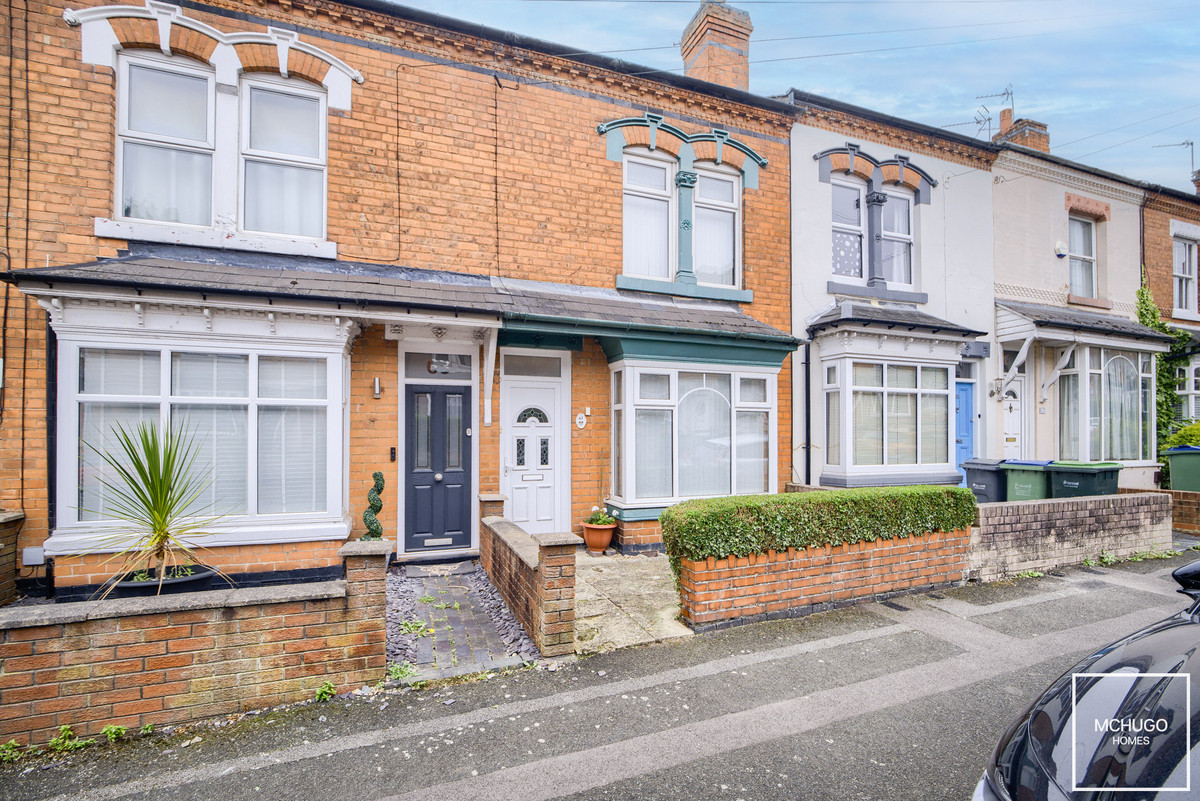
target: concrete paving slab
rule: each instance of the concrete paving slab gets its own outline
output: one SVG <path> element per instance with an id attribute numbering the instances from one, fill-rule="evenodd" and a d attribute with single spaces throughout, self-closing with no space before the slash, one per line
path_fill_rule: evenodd
<path id="1" fill-rule="evenodd" d="M 589 654 L 676 638 L 692 636 L 693 632 L 677 619 L 681 609 L 666 556 L 592 556 L 582 548 L 577 552 L 576 571 L 576 653 Z"/>

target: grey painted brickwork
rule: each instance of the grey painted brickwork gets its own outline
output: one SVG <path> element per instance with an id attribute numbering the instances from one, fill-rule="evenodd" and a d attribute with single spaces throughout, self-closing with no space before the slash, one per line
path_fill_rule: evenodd
<path id="1" fill-rule="evenodd" d="M 1104 550 L 1120 558 L 1140 552 L 1168 550 L 1172 541 L 1172 503 L 1167 493 L 1144 493 L 1065 499 L 980 504 L 969 550 L 970 577 L 985 581 L 1002 579 L 1027 570 L 1044 571 L 1097 558 Z"/>

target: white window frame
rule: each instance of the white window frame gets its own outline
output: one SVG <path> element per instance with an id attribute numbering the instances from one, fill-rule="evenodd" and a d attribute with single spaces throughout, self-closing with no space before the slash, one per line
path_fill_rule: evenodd
<path id="1" fill-rule="evenodd" d="M 909 278 L 907 282 L 887 280 L 888 286 L 911 287 L 916 283 L 915 278 L 916 269 L 915 224 L 915 217 L 916 197 L 914 193 L 898 191 L 894 189 L 888 189 L 884 193 L 890 201 L 893 197 L 905 200 L 908 205 L 908 224 L 909 234 L 905 235 L 900 233 L 887 231 L 882 225 L 879 233 L 882 240 L 906 243 L 908 247 L 908 260 Z M 886 276 L 884 265 L 880 265 L 880 272 Z"/>
<path id="2" fill-rule="evenodd" d="M 869 243 L 868 234 L 869 222 L 865 199 L 867 187 L 864 181 L 852 180 L 848 176 L 838 179 L 831 179 L 830 206 L 831 237 L 830 242 L 830 273 L 834 281 L 866 285 L 869 277 Z M 833 247 L 832 236 L 834 232 L 849 234 L 858 236 L 860 241 L 860 253 L 859 276 L 855 277 L 839 274 L 833 271 Z M 859 226 L 853 226 L 837 222 L 832 219 L 834 187 L 842 187 L 855 190 L 858 194 Z"/>
<path id="3" fill-rule="evenodd" d="M 737 484 L 737 464 L 736 445 L 738 412 L 766 412 L 768 416 L 767 494 L 776 493 L 778 485 L 778 433 L 777 370 L 736 365 L 634 360 L 623 360 L 610 364 L 610 392 L 614 393 L 613 411 L 622 410 L 623 417 L 621 450 L 624 476 L 617 475 L 614 461 L 613 505 L 622 508 L 657 508 L 699 496 L 679 496 L 678 378 L 680 373 L 712 373 L 730 376 L 731 386 L 730 418 L 731 446 L 731 495 L 740 494 Z M 636 498 L 637 485 L 635 447 L 635 416 L 638 409 L 672 409 L 672 495 L 650 498 Z M 638 399 L 640 377 L 645 374 L 664 374 L 669 376 L 669 399 Z M 760 402 L 741 400 L 741 382 L 743 378 L 766 380 L 766 400 Z M 613 374 L 622 373 L 620 403 L 616 402 Z"/>
<path id="4" fill-rule="evenodd" d="M 79 490 L 80 402 L 159 404 L 161 421 L 168 421 L 172 404 L 188 404 L 247 405 L 248 446 L 247 451 L 247 513 L 227 516 L 214 525 L 209 535 L 196 540 L 205 547 L 344 539 L 348 531 L 345 507 L 345 436 L 346 358 L 342 346 L 261 342 L 250 345 L 239 341 L 190 337 L 148 337 L 114 331 L 101 335 L 60 335 L 58 358 L 58 398 L 56 528 L 48 545 L 54 553 L 107 552 L 120 548 L 112 539 L 123 527 L 121 523 L 80 519 L 78 507 Z M 317 512 L 260 514 L 253 512 L 257 505 L 257 408 L 282 405 L 320 406 L 326 408 L 326 509 Z M 91 395 L 79 392 L 80 349 L 159 351 L 161 373 L 158 396 Z M 248 398 L 216 398 L 172 397 L 170 380 L 171 354 L 177 352 L 249 356 Z M 257 383 L 257 359 L 261 356 L 326 360 L 326 399 L 261 399 L 254 396 Z"/>
<path id="5" fill-rule="evenodd" d="M 219 168 L 216 144 L 216 84 L 214 71 L 195 62 L 178 58 L 169 58 L 141 50 L 120 53 L 117 60 L 117 118 L 115 143 L 113 206 L 116 219 L 127 220 L 134 225 L 173 226 L 202 231 L 210 227 L 217 214 L 216 174 Z M 125 146 L 126 142 L 151 147 L 164 147 L 172 150 L 205 154 L 211 157 L 209 226 L 134 217 L 125 217 L 123 207 Z M 130 74 L 134 67 L 138 67 L 203 79 L 207 84 L 207 122 L 206 139 L 202 141 L 161 135 L 152 135 L 129 128 Z"/>
<path id="6" fill-rule="evenodd" d="M 331 258 L 337 257 L 337 244 L 327 240 L 329 208 L 328 185 L 328 92 L 321 87 L 298 78 L 287 79 L 264 73 L 243 75 L 237 91 L 217 91 L 217 79 L 214 68 L 184 57 L 159 55 L 142 49 L 117 53 L 117 121 L 114 127 L 115 147 L 112 216 L 94 219 L 94 234 L 100 237 L 263 252 Z M 212 157 L 210 224 L 200 225 L 124 217 L 121 200 L 123 193 L 123 141 L 210 153 Z M 157 69 L 204 77 L 210 82 L 209 141 L 203 149 L 181 145 L 167 137 L 131 136 L 126 127 L 128 104 L 128 64 L 138 64 Z M 319 166 L 323 173 L 321 205 L 322 231 L 318 237 L 254 231 L 244 229 L 244 164 L 247 159 L 314 168 Z M 244 154 L 243 141 L 248 134 L 248 105 L 251 86 L 320 99 L 321 165 L 290 157 L 251 152 Z"/>
<path id="7" fill-rule="evenodd" d="M 1070 226 L 1073 221 L 1086 225 L 1089 233 L 1091 245 L 1091 256 L 1070 252 L 1068 256 L 1068 286 L 1070 294 L 1080 297 L 1091 298 L 1099 298 L 1099 280 L 1097 242 L 1097 231 L 1098 221 L 1094 219 L 1077 215 L 1070 215 L 1068 223 L 1068 250 L 1070 246 Z M 1092 288 L 1090 294 L 1076 291 L 1077 287 L 1071 285 L 1072 273 L 1071 266 L 1076 260 L 1090 265 L 1091 280 Z"/>
<path id="8" fill-rule="evenodd" d="M 628 255 L 622 242 L 623 259 L 622 270 L 624 275 L 646 280 L 670 282 L 674 281 L 678 268 L 678 194 L 675 179 L 679 164 L 674 157 L 644 148 L 625 151 L 622 161 L 622 217 L 624 226 L 624 199 L 626 194 L 667 201 L 667 259 L 665 276 L 653 276 L 630 272 Z M 666 169 L 665 190 L 658 192 L 647 187 L 631 185 L 628 179 L 629 166 L 633 162 Z"/>
<path id="9" fill-rule="evenodd" d="M 1068 367 L 1062 370 L 1060 375 L 1078 375 L 1079 405 L 1079 461 L 1116 461 L 1128 466 L 1141 466 L 1154 464 L 1157 457 L 1155 393 L 1157 389 L 1155 380 L 1156 354 L 1136 351 L 1123 347 L 1104 347 L 1094 345 L 1078 347 Z M 1104 380 L 1105 371 L 1113 355 L 1131 353 L 1137 359 L 1137 374 L 1139 382 L 1137 420 L 1139 427 L 1143 425 L 1143 414 L 1148 413 L 1148 440 L 1140 440 L 1138 458 L 1114 459 L 1109 454 L 1108 433 L 1110 414 L 1110 403 Z M 1092 440 L 1092 377 L 1099 377 L 1101 398 L 1098 428 L 1100 453 L 1093 453 Z M 1061 459 L 1061 432 L 1055 443 L 1055 452 Z M 1150 395 L 1147 408 L 1143 393 L 1148 383 Z M 1063 404 L 1061 392 L 1062 384 L 1060 376 L 1058 403 Z M 1196 386 L 1200 392 L 1200 370 L 1197 370 Z"/>
<path id="10" fill-rule="evenodd" d="M 923 471 L 941 471 L 954 467 L 954 420 L 955 364 L 890 358 L 881 359 L 856 355 L 842 355 L 835 358 L 822 360 L 821 367 L 825 376 L 822 393 L 825 404 L 830 393 L 838 391 L 840 400 L 841 424 L 839 430 L 841 458 L 838 464 L 828 462 L 828 432 L 825 443 L 825 468 L 827 472 L 847 475 L 909 473 Z M 857 464 L 854 458 L 854 394 L 857 390 L 880 394 L 883 398 L 882 413 L 882 464 Z M 916 423 L 916 462 L 888 463 L 888 427 L 887 398 L 889 394 L 916 395 L 915 419 Z M 946 398 L 946 448 L 947 460 L 943 462 L 922 462 L 922 451 L 925 436 L 921 427 L 922 395 L 940 395 Z M 883 367 L 883 385 L 879 387 L 861 387 L 853 383 L 853 364 L 879 365 Z M 917 367 L 917 385 L 913 388 L 887 387 L 887 372 L 890 367 Z M 921 372 L 925 369 L 945 371 L 947 387 L 943 389 L 928 389 L 921 386 Z M 827 378 L 830 366 L 836 368 L 834 382 L 830 383 Z"/>
<path id="11" fill-rule="evenodd" d="M 1200 309 L 1198 305 L 1197 282 L 1200 278 L 1197 274 L 1198 261 L 1197 256 L 1198 245 L 1196 241 L 1177 236 L 1172 240 L 1173 316 L 1195 318 L 1200 317 Z M 1175 251 L 1179 245 L 1185 249 L 1186 260 L 1190 265 L 1190 272 L 1183 272 Z"/>
<path id="12" fill-rule="evenodd" d="M 1177 419 L 1186 420 L 1200 420 L 1200 356 L 1192 356 L 1189 360 L 1187 365 L 1176 368 L 1177 394 L 1179 398 L 1177 409 Z"/>
<path id="13" fill-rule="evenodd" d="M 327 97 L 325 92 L 304 87 L 293 80 L 287 80 L 264 73 L 250 73 L 243 76 L 240 89 L 238 184 L 238 227 L 243 233 L 265 236 L 285 236 L 318 241 L 326 237 L 328 209 L 328 188 L 327 147 L 328 120 Z M 250 229 L 246 227 L 246 164 L 250 161 L 319 171 L 321 175 L 321 222 L 319 235 L 311 237 Z M 250 145 L 251 94 L 256 89 L 318 101 L 318 157 L 312 158 L 252 149 Z"/>
<path id="14" fill-rule="evenodd" d="M 733 182 L 733 201 L 728 203 L 710 199 L 702 198 L 699 189 L 699 180 L 693 195 L 693 208 L 702 208 L 733 213 L 734 249 L 734 267 L 732 283 L 727 284 L 706 282 L 696 279 L 700 285 L 739 289 L 742 285 L 742 210 L 743 188 L 741 172 L 726 165 L 718 165 L 714 163 L 696 164 L 694 168 L 701 180 L 707 173 L 710 177 Z M 693 265 L 695 258 L 696 230 L 698 226 L 693 211 Z"/>

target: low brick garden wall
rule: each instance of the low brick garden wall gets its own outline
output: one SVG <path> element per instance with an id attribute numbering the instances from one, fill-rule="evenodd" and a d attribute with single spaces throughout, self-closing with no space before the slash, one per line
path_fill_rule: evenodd
<path id="1" fill-rule="evenodd" d="M 382 678 L 385 665 L 385 585 L 391 542 L 351 542 L 342 546 L 345 580 L 298 585 L 237 589 L 142 598 L 17 607 L 0 610 L 0 740 L 43 743 L 62 725 L 69 723 L 79 735 L 95 735 L 108 723 L 136 729 L 146 724 L 174 724 L 311 698 L 318 687 L 330 680 L 340 691 Z"/>
<path id="2" fill-rule="evenodd" d="M 24 514 L 20 512 L 6 512 L 0 511 L 0 607 L 10 603 L 16 599 L 17 557 L 17 540 L 19 532 L 24 521 Z"/>
<path id="3" fill-rule="evenodd" d="M 1175 490 L 1149 490 L 1121 488 L 1119 494 L 1130 494 L 1148 492 L 1158 492 L 1170 496 L 1172 503 L 1172 526 L 1174 530 L 1200 534 L 1200 492 Z"/>
<path id="4" fill-rule="evenodd" d="M 530 534 L 503 517 L 493 515 L 482 518 L 480 529 L 480 560 L 486 573 L 543 656 L 567 655 L 574 653 L 575 609 L 575 553 L 582 539 L 570 533 Z"/>
<path id="5" fill-rule="evenodd" d="M 684 623 L 699 631 L 764 620 L 805 615 L 871 599 L 946 585 L 966 579 L 969 533 L 966 529 L 823 547 L 790 548 L 786 551 L 702 561 L 680 560 L 680 593 Z"/>
<path id="6" fill-rule="evenodd" d="M 1168 550 L 1172 544 L 1172 497 L 1175 492 L 1122 492 L 1118 495 L 980 504 L 971 540 L 970 559 L 971 577 L 984 581 L 998 580 L 1029 570 L 1044 571 L 1097 558 L 1104 550 L 1120 559 L 1140 552 Z"/>

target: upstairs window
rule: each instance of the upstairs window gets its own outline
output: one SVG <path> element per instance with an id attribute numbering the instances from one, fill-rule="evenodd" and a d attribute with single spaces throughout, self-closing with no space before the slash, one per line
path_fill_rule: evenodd
<path id="1" fill-rule="evenodd" d="M 624 273 L 628 275 L 667 280 L 673 279 L 675 243 L 673 221 L 675 217 L 674 162 L 659 158 L 627 155 L 624 160 L 623 245 Z"/>
<path id="2" fill-rule="evenodd" d="M 832 184 L 833 270 L 834 275 L 858 279 L 864 278 L 864 241 L 865 235 L 863 193 L 863 186 L 835 183 Z"/>
<path id="3" fill-rule="evenodd" d="M 911 197 L 889 192 L 882 210 L 882 274 L 887 283 L 904 284 L 912 284 L 912 252 L 913 246 Z"/>
<path id="4" fill-rule="evenodd" d="M 201 226 L 212 224 L 212 184 L 214 149 L 214 81 L 211 73 L 176 62 L 126 59 L 121 62 L 118 80 L 121 101 L 119 110 L 117 190 L 120 217 Z"/>
<path id="5" fill-rule="evenodd" d="M 243 203 L 243 228 L 248 231 L 315 237 L 324 236 L 325 186 L 325 112 L 323 96 L 258 80 L 246 82 L 243 88 L 243 126 L 242 165 L 244 186 Z"/>
<path id="6" fill-rule="evenodd" d="M 740 201 L 741 195 L 740 176 L 732 171 L 719 171 L 715 169 L 698 169 L 698 178 L 694 201 L 694 251 L 693 268 L 698 282 L 722 286 L 737 286 L 740 248 Z"/>
<path id="7" fill-rule="evenodd" d="M 1069 292 L 1074 295 L 1087 298 L 1097 298 L 1095 231 L 1095 221 L 1071 216 L 1069 220 L 1069 259 L 1070 263 Z"/>
<path id="8" fill-rule="evenodd" d="M 1188 240 L 1174 239 L 1173 247 L 1174 310 L 1195 314 L 1197 311 L 1197 243 Z"/>

